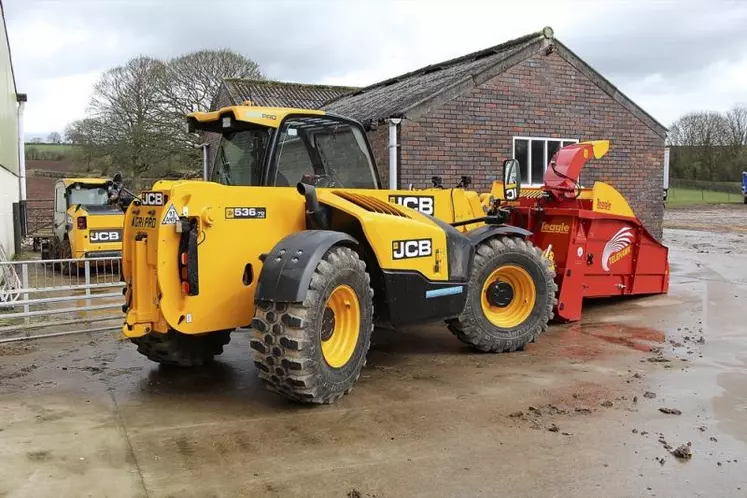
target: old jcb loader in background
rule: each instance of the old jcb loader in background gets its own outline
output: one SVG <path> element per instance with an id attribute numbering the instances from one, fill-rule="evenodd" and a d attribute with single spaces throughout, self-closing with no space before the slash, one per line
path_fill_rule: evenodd
<path id="1" fill-rule="evenodd" d="M 367 138 L 359 123 L 319 111 L 244 106 L 190 115 L 188 124 L 194 129 L 222 133 L 212 181 L 160 181 L 137 198 L 126 212 L 123 254 L 123 277 L 126 283 L 124 335 L 137 344 L 139 352 L 160 363 L 186 366 L 199 365 L 221 352 L 234 328 L 252 326 L 252 356 L 266 387 L 289 398 L 306 402 L 331 403 L 350 390 L 364 365 L 375 320 L 397 327 L 443 319 L 460 340 L 482 351 L 498 352 L 520 350 L 544 332 L 553 313 L 557 288 L 550 260 L 528 241 L 528 230 L 504 224 L 510 213 L 495 200 L 484 206 L 477 193 L 462 188 L 425 190 L 422 196 L 435 201 L 420 211 L 410 208 L 413 191 L 382 191 Z M 518 162 L 508 160 L 504 166 L 505 192 L 518 194 Z"/>
<path id="2" fill-rule="evenodd" d="M 124 208 L 109 197 L 113 181 L 103 178 L 67 178 L 56 181 L 54 187 L 54 206 L 52 227 L 50 233 L 33 235 L 40 238 L 41 254 L 42 259 L 71 259 L 121 256 L 122 246 L 122 231 L 124 219 Z M 71 265 L 62 265 L 61 270 L 66 273 L 71 270 Z"/>

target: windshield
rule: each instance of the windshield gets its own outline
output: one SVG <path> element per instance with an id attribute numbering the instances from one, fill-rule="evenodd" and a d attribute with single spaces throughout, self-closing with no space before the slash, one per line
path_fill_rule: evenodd
<path id="1" fill-rule="evenodd" d="M 272 129 L 261 128 L 262 129 L 243 130 L 224 134 L 219 145 L 212 177 L 213 181 L 226 185 L 256 186 L 261 184 L 262 166 Z"/>
<path id="2" fill-rule="evenodd" d="M 108 190 L 102 186 L 101 187 L 83 186 L 78 185 L 69 189 L 68 197 L 70 205 L 107 205 L 109 202 Z"/>
<path id="3" fill-rule="evenodd" d="M 377 188 L 376 176 L 363 133 L 356 127 L 335 117 L 327 116 L 290 118 L 283 124 L 275 152 L 276 173 L 274 184 L 280 186 L 294 185 L 301 181 L 320 187 Z"/>

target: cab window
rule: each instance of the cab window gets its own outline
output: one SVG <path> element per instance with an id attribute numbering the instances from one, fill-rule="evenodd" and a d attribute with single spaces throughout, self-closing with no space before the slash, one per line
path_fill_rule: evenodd
<path id="1" fill-rule="evenodd" d="M 374 170 L 363 133 L 359 128 L 345 121 L 327 116 L 293 118 L 286 120 L 280 132 L 275 150 L 275 176 L 273 184 L 279 186 L 292 186 L 301 181 L 320 187 L 376 188 L 377 184 Z"/>
<path id="2" fill-rule="evenodd" d="M 64 195 L 65 191 L 63 184 L 58 184 L 55 188 L 55 212 L 65 212 L 67 209 L 67 205 L 66 200 Z"/>
<path id="3" fill-rule="evenodd" d="M 218 150 L 211 180 L 224 185 L 231 185 L 252 186 L 261 185 L 262 177 L 262 170 L 265 154 L 272 131 L 265 128 L 254 128 L 231 132 L 223 134 Z"/>
<path id="4" fill-rule="evenodd" d="M 107 205 L 109 201 L 108 193 L 106 188 L 102 186 L 86 186 L 76 185 L 68 190 L 68 194 L 70 205 L 75 205 L 80 204 L 86 206 L 94 206 Z"/>

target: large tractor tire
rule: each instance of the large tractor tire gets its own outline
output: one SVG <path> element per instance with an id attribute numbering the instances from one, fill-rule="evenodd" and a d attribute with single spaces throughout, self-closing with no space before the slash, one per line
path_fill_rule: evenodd
<path id="1" fill-rule="evenodd" d="M 72 251 L 70 241 L 67 239 L 65 239 L 60 246 L 60 252 L 59 259 L 72 259 Z M 73 267 L 72 263 L 68 262 L 59 262 L 60 270 L 63 275 L 69 275 L 72 273 Z"/>
<path id="2" fill-rule="evenodd" d="M 540 250 L 527 241 L 515 237 L 491 238 L 477 246 L 465 308 L 459 317 L 448 322 L 449 328 L 459 340 L 483 352 L 508 352 L 525 349 L 526 345 L 537 340 L 540 334 L 547 330 L 549 320 L 553 318 L 553 308 L 557 301 L 556 297 L 557 287 L 554 281 L 555 273 L 551 268 L 550 261 L 542 257 Z"/>
<path id="3" fill-rule="evenodd" d="M 260 376 L 268 389 L 292 400 L 311 403 L 332 403 L 350 391 L 365 364 L 373 327 L 373 292 L 365 265 L 356 252 L 347 247 L 335 246 L 326 253 L 315 268 L 305 299 L 302 303 L 281 303 L 269 301 L 258 301 L 255 310 L 255 317 L 252 323 L 253 337 L 250 342 L 254 361 Z"/>
<path id="4" fill-rule="evenodd" d="M 137 346 L 137 351 L 155 362 L 166 365 L 184 367 L 195 367 L 202 366 L 223 352 L 223 347 L 230 342 L 230 330 L 224 330 L 198 335 L 188 335 L 172 330 L 165 334 L 153 332 L 141 337 L 131 339 Z"/>

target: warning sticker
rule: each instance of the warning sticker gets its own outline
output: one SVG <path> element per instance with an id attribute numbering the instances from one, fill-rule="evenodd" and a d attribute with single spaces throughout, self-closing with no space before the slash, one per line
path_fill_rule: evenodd
<path id="1" fill-rule="evenodd" d="M 173 204 L 171 204 L 168 209 L 166 214 L 163 219 L 161 224 L 164 225 L 176 224 L 179 220 L 179 216 Z"/>

